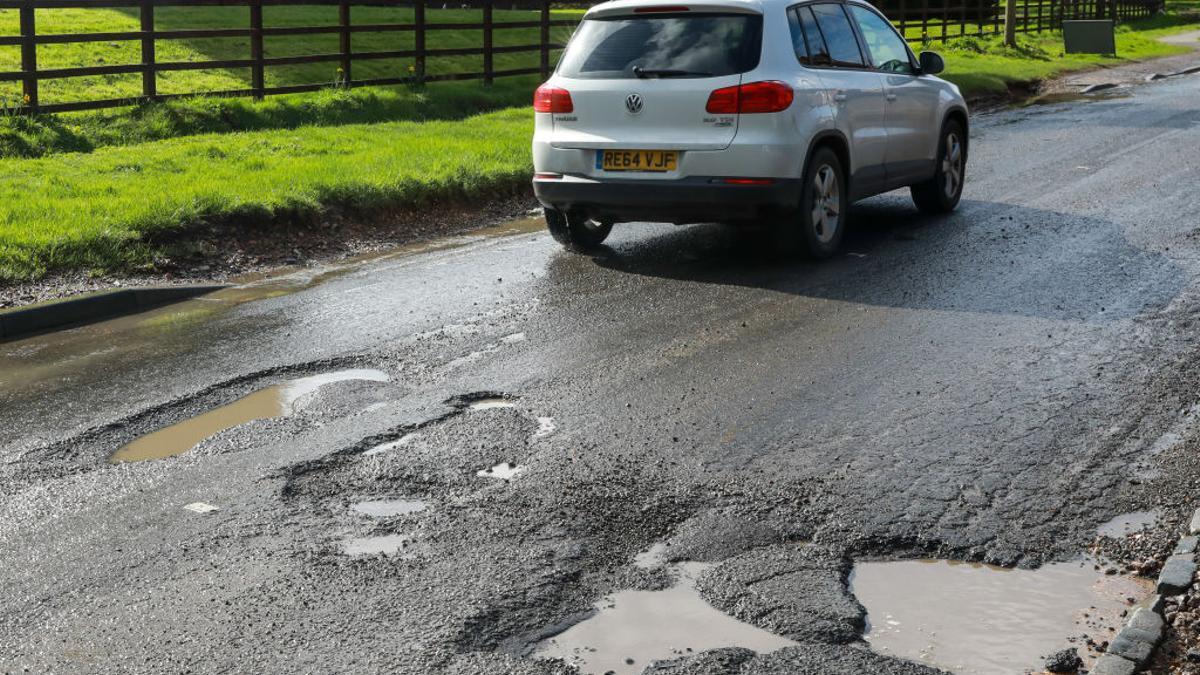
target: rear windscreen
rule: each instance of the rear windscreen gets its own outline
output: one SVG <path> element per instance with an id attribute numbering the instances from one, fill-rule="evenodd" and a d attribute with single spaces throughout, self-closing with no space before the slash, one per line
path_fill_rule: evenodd
<path id="1" fill-rule="evenodd" d="M 713 77 L 742 73 L 757 67 L 760 51 L 762 18 L 758 14 L 681 14 L 587 19 L 581 24 L 562 57 L 557 72 L 569 78 Z"/>

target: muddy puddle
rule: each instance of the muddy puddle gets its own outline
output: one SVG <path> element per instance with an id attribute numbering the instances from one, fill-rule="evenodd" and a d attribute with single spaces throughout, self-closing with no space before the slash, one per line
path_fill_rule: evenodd
<path id="1" fill-rule="evenodd" d="M 422 512 L 428 508 L 427 502 L 419 500 L 399 499 L 374 499 L 357 502 L 351 506 L 351 510 L 358 514 L 374 518 L 383 518 Z"/>
<path id="2" fill-rule="evenodd" d="M 678 658 L 706 650 L 723 647 L 743 647 L 765 654 L 797 643 L 738 620 L 716 609 L 703 600 L 696 587 L 696 580 L 712 563 L 685 562 L 668 566 L 675 576 L 675 585 L 660 591 L 621 591 L 605 597 L 594 605 L 595 614 L 535 646 L 532 653 L 533 658 L 560 658 L 589 674 L 611 673 L 629 675 L 640 673 L 653 662 Z M 659 565 L 662 551 L 660 547 L 640 555 L 636 562 L 637 566 L 650 567 Z"/>
<path id="3" fill-rule="evenodd" d="M 525 471 L 526 467 L 510 462 L 502 462 L 486 469 L 478 471 L 476 475 L 480 477 L 506 480 L 510 480 Z"/>
<path id="4" fill-rule="evenodd" d="M 1119 538 L 1142 530 L 1152 525 L 1159 518 L 1160 512 L 1156 510 L 1145 510 L 1118 515 L 1109 521 L 1100 525 L 1096 530 L 1097 535 L 1113 538 Z"/>
<path id="5" fill-rule="evenodd" d="M 118 449 L 109 460 L 114 463 L 133 462 L 165 458 L 186 452 L 204 440 L 222 431 L 256 420 L 283 417 L 302 410 L 313 394 L 323 386 L 337 382 L 356 380 L 383 382 L 388 380 L 387 373 L 372 369 L 349 369 L 299 378 L 259 390 L 228 404 L 143 436 Z"/>
<path id="6" fill-rule="evenodd" d="M 1126 88 L 1111 88 L 1089 93 L 1078 91 L 1055 92 L 1038 95 L 1019 103 L 1018 107 L 1023 107 L 1043 105 L 1052 105 L 1082 102 L 1113 100 L 1129 98 L 1133 95 Z"/>
<path id="7" fill-rule="evenodd" d="M 411 536 L 398 534 L 348 538 L 341 542 L 341 551 L 348 556 L 355 557 L 373 555 L 398 555 L 403 558 L 415 557 L 410 553 L 403 553 L 405 549 L 409 548 L 412 540 Z"/>
<path id="8" fill-rule="evenodd" d="M 1048 564 L 1036 570 L 1009 569 L 979 564 L 937 560 L 857 563 L 851 578 L 851 590 L 868 611 L 868 625 L 865 638 L 875 651 L 932 665 L 962 675 L 997 675 L 1040 671 L 1045 655 L 1073 645 L 1085 659 L 1089 658 L 1080 636 L 1086 634 L 1099 641 L 1110 639 L 1122 622 L 1121 613 L 1130 608 L 1128 597 L 1140 601 L 1150 596 L 1152 582 L 1121 576 L 1107 576 L 1095 569 L 1092 561 Z"/>

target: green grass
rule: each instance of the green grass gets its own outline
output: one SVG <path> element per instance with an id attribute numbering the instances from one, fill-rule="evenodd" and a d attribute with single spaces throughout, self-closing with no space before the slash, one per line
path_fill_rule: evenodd
<path id="1" fill-rule="evenodd" d="M 528 105 L 538 77 L 499 78 L 491 88 L 476 82 L 436 82 L 419 89 L 406 87 L 368 87 L 349 90 L 331 88 L 312 93 L 268 97 L 260 102 L 247 98 L 197 97 L 132 107 L 71 114 L 28 116 L 0 114 L 0 159 L 36 157 L 58 152 L 88 152 L 101 147 L 133 144 L 197 134 L 351 124 L 387 121 L 457 119 L 495 109 Z"/>
<path id="2" fill-rule="evenodd" d="M 1123 62 L 1166 56 L 1186 52 L 1186 48 L 1161 42 L 1156 38 L 1198 28 L 1197 24 L 1176 16 L 1160 16 L 1118 26 L 1116 37 L 1117 56 L 1063 54 L 1061 33 L 1019 34 L 1017 48 L 1005 48 L 1000 37 L 960 38 L 943 43 L 930 43 L 923 48 L 941 52 L 946 62 L 945 78 L 956 83 L 968 97 L 1005 93 L 1011 84 L 1024 83 L 1053 77 L 1067 72 L 1102 66 L 1118 65 Z"/>
<path id="3" fill-rule="evenodd" d="M 0 282 L 31 278 L 56 269 L 135 269 L 152 264 L 161 247 L 153 243 L 203 223 L 272 224 L 310 221 L 330 209 L 363 215 L 386 209 L 510 193 L 527 180 L 531 169 L 528 146 L 532 113 L 523 108 L 490 113 L 456 121 L 400 122 L 196 136 L 74 154 L 12 161 L 0 177 Z"/>

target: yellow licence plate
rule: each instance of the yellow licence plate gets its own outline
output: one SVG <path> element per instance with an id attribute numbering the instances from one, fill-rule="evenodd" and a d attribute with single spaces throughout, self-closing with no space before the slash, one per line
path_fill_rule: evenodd
<path id="1" fill-rule="evenodd" d="M 627 171 L 660 172 L 674 171 L 677 167 L 678 151 L 644 150 L 602 150 L 597 152 L 597 168 L 606 171 Z"/>

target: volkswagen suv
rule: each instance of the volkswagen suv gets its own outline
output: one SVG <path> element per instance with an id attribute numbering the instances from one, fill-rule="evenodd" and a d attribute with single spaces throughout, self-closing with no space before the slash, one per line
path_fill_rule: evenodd
<path id="1" fill-rule="evenodd" d="M 915 56 L 887 18 L 860 0 L 705 0 L 668 5 L 652 0 L 615 0 L 591 8 L 570 40 L 552 77 L 534 92 L 533 186 L 552 236 L 570 249 L 587 249 L 601 245 L 615 223 L 632 221 L 766 223 L 780 247 L 824 258 L 839 250 L 850 202 L 907 185 L 920 211 L 940 214 L 954 209 L 961 196 L 968 145 L 968 109 L 956 86 L 935 76 L 944 68 L 942 58 L 932 51 Z"/>

